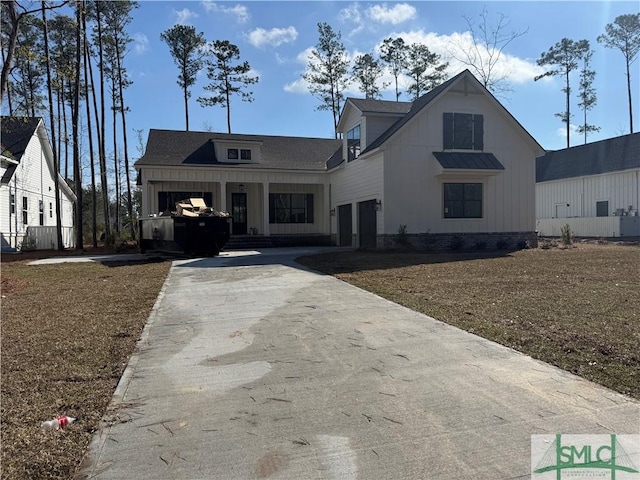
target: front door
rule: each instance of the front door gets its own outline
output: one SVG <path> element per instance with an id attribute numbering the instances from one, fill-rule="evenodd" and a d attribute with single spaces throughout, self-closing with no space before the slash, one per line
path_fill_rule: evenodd
<path id="1" fill-rule="evenodd" d="M 237 235 L 247 235 L 247 204 L 246 193 L 232 193 L 232 234 Z"/>

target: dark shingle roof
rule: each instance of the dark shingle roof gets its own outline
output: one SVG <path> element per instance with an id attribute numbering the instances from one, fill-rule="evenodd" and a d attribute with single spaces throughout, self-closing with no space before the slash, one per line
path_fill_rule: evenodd
<path id="1" fill-rule="evenodd" d="M 478 152 L 432 152 L 443 168 L 454 169 L 478 169 L 501 170 L 505 168 L 492 153 Z"/>
<path id="2" fill-rule="evenodd" d="M 401 114 L 405 114 L 409 112 L 413 102 L 401 102 L 381 100 L 350 98 L 352 97 L 346 99 L 355 105 L 356 107 L 364 113 L 382 113 Z"/>
<path id="3" fill-rule="evenodd" d="M 40 117 L 16 117 L 2 116 L 0 119 L 0 127 L 1 131 L 0 142 L 0 153 L 4 156 L 18 161 L 20 160 L 40 121 Z"/>
<path id="4" fill-rule="evenodd" d="M 453 83 L 469 70 L 466 70 L 453 77 L 440 85 L 436 87 L 426 94 L 420 97 L 411 104 L 411 107 L 407 114 L 396 122 L 373 142 L 367 146 L 363 152 L 363 154 L 379 147 L 418 113 L 423 108 Z"/>
<path id="5" fill-rule="evenodd" d="M 261 169 L 317 170 L 326 170 L 328 161 L 337 162 L 337 156 L 341 157 L 342 140 L 330 139 L 233 134 L 202 132 L 162 130 L 151 129 L 149 135 L 145 155 L 136 162 L 135 166 L 162 166 L 197 165 L 220 166 L 236 168 Z M 246 142 L 261 142 L 261 163 L 242 163 L 220 162 L 215 155 L 214 144 L 221 141 Z"/>
<path id="6" fill-rule="evenodd" d="M 536 159 L 536 182 L 540 182 L 600 174 L 610 172 L 620 171 L 635 168 L 640 168 L 640 132 L 561 150 L 549 152 Z"/>

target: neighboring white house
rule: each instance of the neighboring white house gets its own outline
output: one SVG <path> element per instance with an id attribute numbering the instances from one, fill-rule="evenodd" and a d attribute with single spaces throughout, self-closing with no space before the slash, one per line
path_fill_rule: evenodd
<path id="1" fill-rule="evenodd" d="M 208 204 L 233 215 L 232 237 L 251 233 L 270 237 L 276 244 L 314 241 L 361 247 L 390 248 L 400 239 L 417 247 L 432 242 L 445 247 L 455 240 L 470 246 L 535 242 L 535 158 L 545 151 L 469 71 L 465 70 L 414 102 L 347 99 L 338 126 L 343 140 L 151 130 L 145 154 L 136 164 L 143 193 L 143 216 L 172 208 L 176 201 L 192 196 L 204 197 Z"/>
<path id="2" fill-rule="evenodd" d="M 540 236 L 560 236 L 562 227 L 568 224 L 575 236 L 586 237 L 619 237 L 640 236 L 640 217 L 637 212 L 640 201 L 640 133 L 635 133 L 556 151 L 549 152 L 537 159 L 536 184 L 536 205 L 537 229 Z"/>
<path id="3" fill-rule="evenodd" d="M 52 151 L 42 118 L 24 117 L 9 117 L 3 116 L 1 120 L 0 173 L 0 231 L 3 251 L 27 246 L 39 249 L 57 249 L 55 202 L 55 181 L 58 181 L 61 199 L 61 216 L 64 248 L 74 247 L 73 222 L 73 206 L 76 200 L 76 196 L 60 175 L 55 172 Z"/>

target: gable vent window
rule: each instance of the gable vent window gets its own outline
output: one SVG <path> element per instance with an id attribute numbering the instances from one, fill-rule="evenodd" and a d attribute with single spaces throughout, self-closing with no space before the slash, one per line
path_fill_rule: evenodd
<path id="1" fill-rule="evenodd" d="M 348 159 L 348 161 L 352 161 L 358 157 L 360 153 L 360 135 L 361 133 L 359 124 L 353 128 L 347 132 Z"/>
<path id="2" fill-rule="evenodd" d="M 459 113 L 443 113 L 443 149 L 483 150 L 483 115 Z"/>
<path id="3" fill-rule="evenodd" d="M 234 149 L 230 148 L 228 149 L 227 150 L 227 159 L 231 160 L 235 160 L 239 159 L 239 153 L 238 149 Z"/>
<path id="4" fill-rule="evenodd" d="M 241 149 L 240 154 L 240 156 L 241 160 L 251 160 L 251 150 L 249 149 Z"/>

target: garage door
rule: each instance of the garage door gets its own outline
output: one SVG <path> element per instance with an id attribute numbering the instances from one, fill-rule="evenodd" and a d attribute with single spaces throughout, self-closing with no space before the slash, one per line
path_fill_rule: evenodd
<path id="1" fill-rule="evenodd" d="M 338 206 L 338 221 L 339 243 L 340 246 L 352 246 L 352 206 L 353 205 L 349 204 Z"/>
<path id="2" fill-rule="evenodd" d="M 359 246 L 362 248 L 376 248 L 376 239 L 377 231 L 376 222 L 377 218 L 376 213 L 376 199 L 358 203 L 358 220 Z"/>

